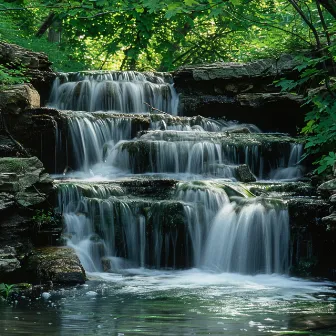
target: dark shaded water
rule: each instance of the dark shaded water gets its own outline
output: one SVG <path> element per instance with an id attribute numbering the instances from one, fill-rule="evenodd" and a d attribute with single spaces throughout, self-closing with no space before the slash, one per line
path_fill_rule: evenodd
<path id="1" fill-rule="evenodd" d="M 305 335 L 336 335 L 336 295 L 331 283 L 314 282 L 278 276 L 263 275 L 253 276 L 244 276 L 236 274 L 213 274 L 200 271 L 196 269 L 187 271 L 151 271 L 139 269 L 129 271 L 123 275 L 117 274 L 90 274 L 91 280 L 85 285 L 70 289 L 65 289 L 49 292 L 50 298 L 45 294 L 36 300 L 22 298 L 10 305 L 4 303 L 0 304 L 0 335 L 153 335 L 261 335 L 268 333 L 275 335 L 282 335 L 298 333 Z M 304 332 L 308 328 L 317 330 Z"/>

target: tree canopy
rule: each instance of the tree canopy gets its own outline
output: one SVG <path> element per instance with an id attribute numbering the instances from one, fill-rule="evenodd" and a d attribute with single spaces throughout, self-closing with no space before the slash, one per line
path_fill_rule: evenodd
<path id="1" fill-rule="evenodd" d="M 50 45 L 44 41 L 51 38 L 51 32 L 59 31 L 60 38 L 55 44 L 68 56 L 58 60 L 53 49 L 57 46 L 52 46 L 50 55 L 59 71 L 80 67 L 95 69 L 131 69 L 168 71 L 185 64 L 221 61 L 243 61 L 277 55 L 281 53 L 317 47 L 314 29 L 319 34 L 322 44 L 327 37 L 320 36 L 327 28 L 330 39 L 334 36 L 335 0 L 320 1 L 270 0 L 187 0 L 182 1 L 140 0 L 125 0 L 121 1 L 111 0 L 54 1 L 44 0 L 36 1 L 18 0 L 0 1 L 0 38 L 49 52 Z M 65 61 L 68 57 L 71 61 L 71 65 Z M 321 19 L 321 11 L 323 16 L 323 23 Z"/>

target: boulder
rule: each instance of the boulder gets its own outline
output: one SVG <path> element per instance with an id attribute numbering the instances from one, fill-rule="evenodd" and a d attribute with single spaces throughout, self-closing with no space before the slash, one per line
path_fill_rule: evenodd
<path id="1" fill-rule="evenodd" d="M 329 205 L 325 201 L 314 198 L 299 198 L 301 197 L 288 200 L 288 209 L 292 228 L 297 227 L 303 228 L 307 228 L 311 225 L 312 227 L 316 227 L 321 221 L 321 220 L 328 212 Z"/>
<path id="2" fill-rule="evenodd" d="M 33 276 L 31 280 L 34 282 L 45 282 L 52 281 L 52 283 L 70 285 L 85 282 L 86 278 L 85 272 L 74 250 L 67 247 L 46 247 L 33 250 L 33 253 L 29 256 L 27 269 Z"/>
<path id="3" fill-rule="evenodd" d="M 336 204 L 336 193 L 332 195 L 329 199 L 329 203 L 333 205 L 334 207 Z"/>
<path id="4" fill-rule="evenodd" d="M 336 193 L 336 179 L 332 179 L 321 184 L 317 189 L 318 192 L 322 197 L 327 198 Z"/>
<path id="5" fill-rule="evenodd" d="M 332 230 L 336 229 L 336 212 L 332 212 L 330 215 L 322 218 L 322 222 L 325 224 L 329 225 Z"/>
<path id="6" fill-rule="evenodd" d="M 15 85 L 9 87 L 5 89 L 0 92 L 0 108 L 5 115 L 12 114 L 17 115 L 21 113 L 26 109 L 32 108 L 36 108 L 40 107 L 40 95 L 31 84 L 21 84 Z"/>
<path id="7" fill-rule="evenodd" d="M 5 246 L 5 247 L 0 249 L 0 281 L 8 275 L 4 274 L 5 273 L 10 273 L 20 268 L 20 263 L 18 259 L 16 258 L 17 254 L 15 249 L 14 248 L 9 246 Z"/>
<path id="8" fill-rule="evenodd" d="M 256 182 L 257 179 L 251 171 L 248 165 L 244 164 L 243 165 L 239 165 L 239 166 L 235 168 L 235 171 L 236 177 L 238 181 L 247 183 L 250 182 Z"/>

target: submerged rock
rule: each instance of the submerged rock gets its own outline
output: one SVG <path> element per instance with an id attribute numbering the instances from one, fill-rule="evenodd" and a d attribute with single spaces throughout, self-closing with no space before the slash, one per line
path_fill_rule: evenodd
<path id="1" fill-rule="evenodd" d="M 51 281 L 57 284 L 68 284 L 68 285 L 85 282 L 86 278 L 85 272 L 74 250 L 67 247 L 47 247 L 43 248 L 35 249 L 30 257 L 29 256 L 27 270 L 32 273 L 34 282 L 44 282 Z"/>

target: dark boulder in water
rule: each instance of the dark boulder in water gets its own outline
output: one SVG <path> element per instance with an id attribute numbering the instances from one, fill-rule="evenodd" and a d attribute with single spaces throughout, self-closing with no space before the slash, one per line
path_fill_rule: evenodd
<path id="1" fill-rule="evenodd" d="M 68 285 L 85 282 L 86 278 L 85 272 L 74 250 L 67 247 L 48 247 L 44 248 L 34 249 L 31 255 L 29 256 L 27 264 L 27 271 L 30 272 L 30 281 L 34 283 L 51 281 L 58 284 L 68 284 Z"/>

